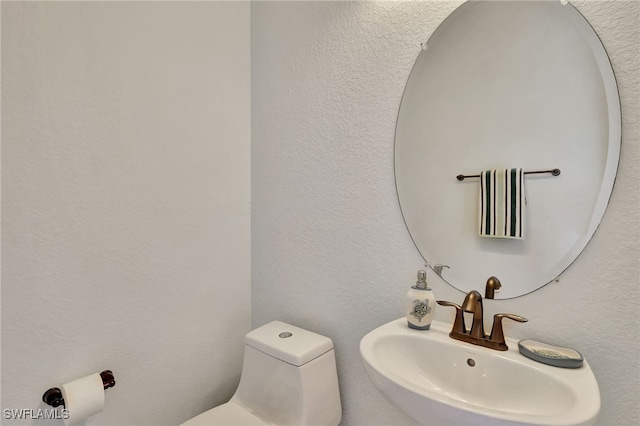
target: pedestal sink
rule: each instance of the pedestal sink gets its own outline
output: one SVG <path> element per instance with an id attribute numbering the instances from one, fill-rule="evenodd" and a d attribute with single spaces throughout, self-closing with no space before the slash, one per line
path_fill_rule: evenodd
<path id="1" fill-rule="evenodd" d="M 560 368 L 536 362 L 519 354 L 517 340 L 507 338 L 508 351 L 498 351 L 451 339 L 448 335 L 452 326 L 435 320 L 428 331 L 413 330 L 407 327 L 405 317 L 380 326 L 361 339 L 360 349 L 366 370 L 378 390 L 401 410 L 419 423 L 426 425 L 470 425 L 474 424 L 495 425 L 593 425 L 600 409 L 600 395 L 596 380 L 586 360 L 580 368 L 572 369 Z"/>

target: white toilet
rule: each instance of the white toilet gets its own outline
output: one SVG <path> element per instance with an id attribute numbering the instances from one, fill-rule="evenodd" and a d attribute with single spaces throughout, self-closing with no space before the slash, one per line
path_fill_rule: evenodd
<path id="1" fill-rule="evenodd" d="M 256 425 L 335 426 L 339 424 L 342 414 L 333 344 L 330 338 L 278 321 L 274 321 L 248 333 L 245 337 L 245 347 L 242 374 L 238 388 L 230 401 L 203 413 L 186 422 L 181 426 L 210 425 L 232 425 L 245 426 Z"/>

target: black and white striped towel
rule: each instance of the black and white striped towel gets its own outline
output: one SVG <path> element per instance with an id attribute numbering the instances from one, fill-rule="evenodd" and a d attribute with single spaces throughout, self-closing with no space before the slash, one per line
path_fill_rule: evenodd
<path id="1" fill-rule="evenodd" d="M 479 230 L 480 236 L 487 237 L 524 239 L 525 225 L 525 208 L 523 170 L 519 168 L 486 170 L 480 174 L 480 211 Z"/>

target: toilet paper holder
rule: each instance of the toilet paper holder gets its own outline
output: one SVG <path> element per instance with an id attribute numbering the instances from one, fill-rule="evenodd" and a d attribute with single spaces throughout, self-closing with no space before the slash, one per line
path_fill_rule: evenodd
<path id="1" fill-rule="evenodd" d="M 48 389 L 44 394 L 42 398 L 45 403 L 53 407 L 57 407 L 65 403 L 63 398 L 61 389 L 57 387 Z M 104 390 L 115 386 L 116 382 L 113 374 L 111 370 L 106 370 L 100 373 L 103 382 Z"/>

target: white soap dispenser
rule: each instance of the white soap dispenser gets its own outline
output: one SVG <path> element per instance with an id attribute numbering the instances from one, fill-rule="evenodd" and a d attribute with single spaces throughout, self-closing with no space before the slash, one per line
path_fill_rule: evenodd
<path id="1" fill-rule="evenodd" d="M 408 325 L 411 328 L 421 330 L 428 330 L 430 327 L 436 303 L 436 299 L 434 293 L 428 286 L 426 280 L 426 270 L 419 270 L 417 273 L 417 281 L 415 286 L 412 286 L 407 294 L 407 306 L 406 313 Z"/>

